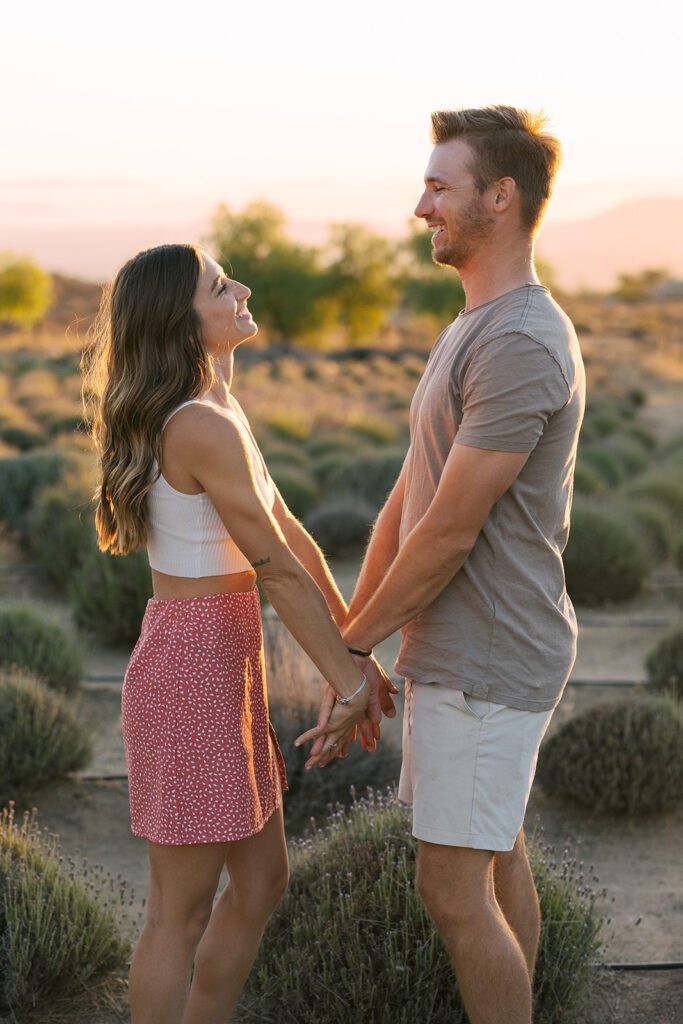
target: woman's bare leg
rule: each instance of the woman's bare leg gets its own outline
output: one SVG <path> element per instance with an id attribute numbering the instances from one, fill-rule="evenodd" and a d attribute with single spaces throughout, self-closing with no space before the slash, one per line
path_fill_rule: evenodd
<path id="1" fill-rule="evenodd" d="M 230 1019 L 258 950 L 266 924 L 285 891 L 289 873 L 287 851 L 281 807 L 279 806 L 259 833 L 244 840 L 230 844 L 225 858 L 230 876 L 230 882 L 217 901 L 198 947 L 195 959 L 195 969 L 183 1024 L 226 1024 Z"/>
<path id="2" fill-rule="evenodd" d="M 192 964 L 197 946 L 209 919 L 215 894 L 229 843 L 213 843 L 176 846 L 148 843 L 150 879 L 147 909 L 147 920 L 134 952 L 129 978 L 129 992 L 131 1011 L 131 1024 L 181 1024 L 187 999 Z"/>

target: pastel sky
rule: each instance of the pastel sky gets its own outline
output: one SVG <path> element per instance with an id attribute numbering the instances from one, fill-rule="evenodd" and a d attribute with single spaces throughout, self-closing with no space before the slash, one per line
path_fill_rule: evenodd
<path id="1" fill-rule="evenodd" d="M 583 217 L 630 198 L 657 195 L 683 196 L 683 148 L 680 141 L 681 77 L 679 5 L 651 0 L 635 19 L 623 3 L 577 0 L 573 3 L 406 3 L 383 0 L 277 0 L 167 2 L 71 0 L 33 3 L 4 5 L 0 46 L 0 140 L 0 244 L 16 229 L 206 222 L 219 201 L 238 207 L 254 197 L 266 197 L 284 208 L 290 219 L 303 225 L 353 219 L 398 231 L 411 215 L 429 151 L 428 116 L 431 109 L 503 102 L 546 110 L 566 154 L 548 220 Z"/>

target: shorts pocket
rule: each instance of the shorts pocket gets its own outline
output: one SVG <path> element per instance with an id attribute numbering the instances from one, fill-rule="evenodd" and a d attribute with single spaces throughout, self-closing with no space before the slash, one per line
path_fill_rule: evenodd
<path id="1" fill-rule="evenodd" d="M 474 697 L 459 690 L 455 690 L 454 694 L 456 706 L 462 711 L 472 717 L 479 722 L 483 721 L 490 708 L 490 701 Z"/>

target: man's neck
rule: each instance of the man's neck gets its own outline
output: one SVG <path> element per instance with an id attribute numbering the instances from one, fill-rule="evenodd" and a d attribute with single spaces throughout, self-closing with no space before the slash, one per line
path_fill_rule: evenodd
<path id="1" fill-rule="evenodd" d="M 532 239 L 521 241 L 516 238 L 506 243 L 499 243 L 494 247 L 484 247 L 469 260 L 467 264 L 458 269 L 464 288 L 468 310 L 492 300 L 516 288 L 531 284 L 539 284 L 534 265 L 534 248 Z"/>

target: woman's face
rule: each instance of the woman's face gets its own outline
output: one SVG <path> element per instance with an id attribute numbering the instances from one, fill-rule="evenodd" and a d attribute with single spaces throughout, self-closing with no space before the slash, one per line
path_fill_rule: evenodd
<path id="1" fill-rule="evenodd" d="M 205 266 L 199 278 L 193 304 L 200 321 L 203 342 L 208 353 L 215 356 L 234 350 L 237 346 L 257 333 L 258 328 L 249 311 L 246 304 L 251 293 L 249 288 L 227 277 L 220 266 L 208 255 L 204 254 Z"/>

